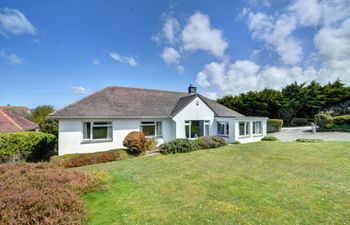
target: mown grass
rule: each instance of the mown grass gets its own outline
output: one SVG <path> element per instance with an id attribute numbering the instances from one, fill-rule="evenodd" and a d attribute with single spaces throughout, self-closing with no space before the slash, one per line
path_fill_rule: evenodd
<path id="1" fill-rule="evenodd" d="M 87 223 L 92 224 L 348 224 L 350 220 L 350 142 L 333 142 L 311 143 L 261 142 L 249 144 L 228 146 L 220 148 L 173 155 L 161 155 L 137 158 L 78 168 L 85 171 L 103 171 L 112 175 L 113 181 L 111 188 L 105 192 L 91 193 L 84 196 L 88 214 Z"/>

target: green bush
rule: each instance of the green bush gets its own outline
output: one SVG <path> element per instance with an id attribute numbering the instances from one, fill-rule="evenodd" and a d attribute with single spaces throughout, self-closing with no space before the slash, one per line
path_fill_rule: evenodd
<path id="1" fill-rule="evenodd" d="M 273 132 L 280 131 L 283 125 L 283 120 L 279 119 L 268 119 L 267 122 L 267 127 L 269 132 Z"/>
<path id="2" fill-rule="evenodd" d="M 311 124 L 311 122 L 309 118 L 293 118 L 291 122 L 291 125 L 296 126 L 307 126 Z"/>
<path id="3" fill-rule="evenodd" d="M 234 144 L 241 144 L 241 142 L 239 141 L 235 141 Z"/>
<path id="4" fill-rule="evenodd" d="M 315 121 L 316 125 L 320 127 L 321 128 L 330 129 L 335 128 L 335 126 L 332 116 L 331 116 L 327 114 L 316 114 L 315 117 Z"/>
<path id="5" fill-rule="evenodd" d="M 350 126 L 350 115 L 342 115 L 340 116 L 335 116 L 333 119 L 334 123 L 339 126 Z"/>
<path id="6" fill-rule="evenodd" d="M 306 142 L 311 143 L 320 142 L 324 141 L 321 139 L 296 139 L 296 142 Z"/>
<path id="7" fill-rule="evenodd" d="M 188 152 L 195 151 L 200 149 L 200 146 L 194 141 L 187 139 L 176 139 L 160 145 L 159 147 L 159 151 L 163 154 L 169 154 L 174 153 L 172 154 L 179 153 L 183 153 Z"/>
<path id="8" fill-rule="evenodd" d="M 261 141 L 276 141 L 279 139 L 277 137 L 271 136 L 266 136 L 262 138 Z"/>
<path id="9" fill-rule="evenodd" d="M 54 135 L 38 132 L 12 132 L 7 133 L 0 133 L 0 162 L 19 161 L 17 160 L 35 161 L 48 160 L 54 153 L 55 148 L 57 139 Z"/>
<path id="10" fill-rule="evenodd" d="M 156 146 L 156 144 L 154 140 L 149 138 L 146 138 L 143 132 L 133 131 L 134 132 L 130 132 L 125 138 L 123 142 L 123 145 L 132 153 L 138 155 L 142 154 L 146 151 L 153 150 Z"/>
<path id="11" fill-rule="evenodd" d="M 202 149 L 217 148 L 226 145 L 226 143 L 224 139 L 220 137 L 216 136 L 211 136 L 207 137 L 200 137 L 195 140 L 195 141 L 199 146 Z"/>

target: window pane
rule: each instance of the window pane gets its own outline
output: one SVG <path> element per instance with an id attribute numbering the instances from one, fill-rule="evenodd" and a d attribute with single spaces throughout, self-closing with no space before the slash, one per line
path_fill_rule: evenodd
<path id="1" fill-rule="evenodd" d="M 246 130 L 245 134 L 248 135 L 249 135 L 249 122 L 247 122 L 245 123 L 246 127 L 246 129 L 245 132 Z"/>
<path id="2" fill-rule="evenodd" d="M 157 136 L 162 136 L 162 122 L 161 121 L 157 121 L 156 124 L 157 132 Z"/>
<path id="3" fill-rule="evenodd" d="M 229 122 L 226 122 L 226 135 L 229 135 Z"/>
<path id="4" fill-rule="evenodd" d="M 150 125 L 144 125 L 140 127 L 142 128 L 141 129 L 145 136 L 155 136 L 155 127 L 154 125 L 148 126 Z"/>
<path id="5" fill-rule="evenodd" d="M 240 136 L 245 135 L 245 123 L 244 122 L 240 122 L 239 125 L 239 134 L 242 135 Z"/>
<path id="6" fill-rule="evenodd" d="M 256 132 L 257 134 L 261 134 L 262 132 L 262 125 L 261 121 L 257 121 L 256 123 L 257 127 L 256 128 Z"/>
<path id="7" fill-rule="evenodd" d="M 253 129 L 252 132 L 254 134 L 256 134 L 256 122 L 252 122 L 254 123 L 251 125 L 253 125 L 252 128 Z"/>
<path id="8" fill-rule="evenodd" d="M 209 124 L 205 124 L 205 135 L 203 136 L 209 136 Z"/>
<path id="9" fill-rule="evenodd" d="M 89 122 L 85 123 L 83 123 L 83 138 L 86 139 L 90 139 L 91 137 L 91 123 Z"/>
<path id="10" fill-rule="evenodd" d="M 93 127 L 93 139 L 104 139 L 108 138 L 108 131 L 107 127 Z"/>
<path id="11" fill-rule="evenodd" d="M 185 125 L 185 132 L 186 138 L 187 138 L 191 137 L 189 136 L 190 130 L 190 126 L 189 125 Z"/>
<path id="12" fill-rule="evenodd" d="M 201 121 L 191 121 L 191 138 L 196 138 L 202 136 L 204 135 L 201 135 L 200 122 Z"/>

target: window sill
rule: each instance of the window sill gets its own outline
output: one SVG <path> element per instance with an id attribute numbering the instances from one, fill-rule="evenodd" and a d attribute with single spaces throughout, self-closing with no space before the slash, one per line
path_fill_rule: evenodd
<path id="1" fill-rule="evenodd" d="M 85 144 L 96 143 L 111 142 L 114 140 L 110 139 L 96 139 L 94 140 L 85 140 L 81 141 L 81 144 Z"/>
<path id="2" fill-rule="evenodd" d="M 231 136 L 227 135 L 222 135 L 218 134 L 217 136 L 225 138 L 229 138 Z"/>
<path id="3" fill-rule="evenodd" d="M 164 137 L 162 136 L 144 136 L 147 138 L 156 139 L 160 139 Z"/>
<path id="4" fill-rule="evenodd" d="M 260 134 L 253 134 L 253 137 L 262 137 L 264 135 Z"/>
<path id="5" fill-rule="evenodd" d="M 248 135 L 244 135 L 246 136 L 239 136 L 239 139 L 250 138 L 250 136 Z"/>

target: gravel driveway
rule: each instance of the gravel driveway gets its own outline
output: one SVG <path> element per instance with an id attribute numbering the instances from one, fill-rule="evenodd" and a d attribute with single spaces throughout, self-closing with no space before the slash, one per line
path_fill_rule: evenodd
<path id="1" fill-rule="evenodd" d="M 312 133 L 311 131 L 311 127 L 293 127 L 291 128 L 282 128 L 281 132 L 267 134 L 273 136 L 274 136 L 283 141 L 293 141 L 299 138 L 311 138 L 327 140 L 349 141 L 350 141 L 350 133 L 342 132 L 322 132 Z"/>

